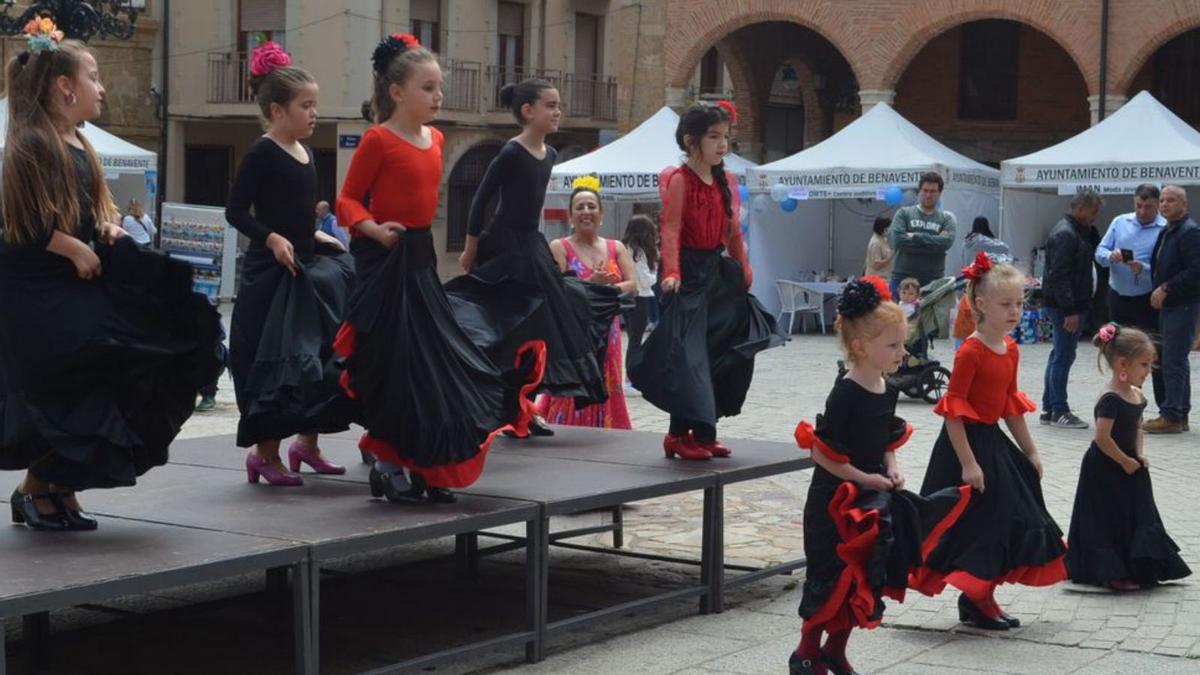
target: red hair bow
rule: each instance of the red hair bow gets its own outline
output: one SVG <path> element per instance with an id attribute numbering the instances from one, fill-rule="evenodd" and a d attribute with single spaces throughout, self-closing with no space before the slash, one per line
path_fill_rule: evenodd
<path id="1" fill-rule="evenodd" d="M 738 120 L 738 114 L 736 106 L 731 101 L 725 100 L 721 100 L 716 103 L 716 105 L 724 110 L 728 115 L 731 124 L 736 124 Z"/>
<path id="2" fill-rule="evenodd" d="M 403 43 L 408 49 L 414 49 L 420 46 L 419 40 L 413 34 L 393 33 L 391 37 Z"/>
<path id="3" fill-rule="evenodd" d="M 989 256 L 983 251 L 978 251 L 973 263 L 963 268 L 961 272 L 963 276 L 974 282 L 978 282 L 982 277 L 986 273 L 992 269 L 992 262 Z"/>

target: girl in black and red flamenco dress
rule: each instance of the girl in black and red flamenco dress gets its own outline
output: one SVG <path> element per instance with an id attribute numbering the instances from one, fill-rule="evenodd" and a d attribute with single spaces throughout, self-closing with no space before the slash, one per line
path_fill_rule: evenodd
<path id="1" fill-rule="evenodd" d="M 764 349 L 783 344 L 785 339 L 773 318 L 749 292 L 753 278 L 739 224 L 736 179 L 725 171 L 723 161 L 736 111 L 731 103 L 723 101 L 716 105 L 696 104 L 683 113 L 676 131 L 677 146 L 688 155 L 685 164 L 665 170 L 659 177 L 663 200 L 661 287 L 664 295 L 661 321 L 645 343 L 631 358 L 628 367 L 630 382 L 652 404 L 670 414 L 670 427 L 663 444 L 667 455 L 695 461 L 730 456 L 731 449 L 717 441 L 716 424 L 719 417 L 739 415 L 753 375 L 755 354 Z"/>
<path id="2" fill-rule="evenodd" d="M 848 284 L 839 301 L 837 330 L 851 369 L 836 382 L 814 427 L 802 421 L 795 430 L 798 446 L 812 450 L 816 466 L 804 510 L 804 538 L 807 572 L 799 614 L 804 618 L 801 641 L 788 662 L 791 675 L 856 672 L 847 659 L 846 646 L 852 629 L 878 627 L 885 609 L 883 595 L 902 602 L 909 574 L 920 566 L 928 549 L 965 509 L 971 495 L 968 487 L 949 488 L 924 498 L 903 489 L 905 481 L 893 453 L 908 440 L 913 428 L 895 414 L 898 391 L 887 384 L 883 374 L 896 370 L 905 355 L 906 322 L 902 309 L 891 300 L 886 282 L 876 277 L 863 277 Z M 821 635 L 829 635 L 822 647 Z"/>
<path id="3" fill-rule="evenodd" d="M 1166 531 L 1154 500 L 1147 458 L 1143 446 L 1142 418 L 1147 402 L 1140 388 L 1151 371 L 1156 354 L 1154 343 L 1145 332 L 1111 323 L 1101 327 L 1093 341 L 1113 376 L 1095 404 L 1096 431 L 1094 440 L 1082 459 L 1070 526 L 1066 564 L 1072 582 L 1109 587 L 1119 591 L 1128 591 L 1191 575 L 1191 571 L 1179 554 L 1179 548 Z"/>
<path id="4" fill-rule="evenodd" d="M 493 435 L 514 425 L 524 435 L 533 409 L 525 395 L 537 387 L 544 367 L 544 345 L 538 341 L 523 345 L 511 367 L 499 368 L 474 344 L 456 320 L 436 271 L 437 258 L 430 226 L 436 212 L 442 168 L 443 134 L 430 125 L 441 102 L 442 74 L 435 56 L 410 35 L 397 33 L 381 41 L 373 54 L 374 82 L 373 112 L 377 124 L 368 129 L 355 153 L 337 203 L 339 221 L 351 225 L 352 245 L 359 281 L 334 347 L 344 359 L 343 388 L 360 403 L 366 432 L 358 445 L 377 459 L 369 475 L 372 494 L 395 502 L 455 501 L 449 488 L 469 486 L 480 476 Z"/>
<path id="5" fill-rule="evenodd" d="M 1046 509 L 1040 483 L 1042 471 L 1040 457 L 1023 417 L 1037 406 L 1017 388 L 1019 352 L 1009 333 L 1020 320 L 1024 299 L 1024 276 L 1012 266 L 992 263 L 983 252 L 962 272 L 970 279 L 967 293 L 978 327 L 958 350 L 947 392 L 935 409 L 946 421 L 933 450 L 922 488 L 923 494 L 966 483 L 973 489 L 971 502 L 955 526 L 948 531 L 928 557 L 926 566 L 911 577 L 910 586 L 930 596 L 941 592 L 948 583 L 963 591 L 958 601 L 960 619 L 986 629 L 1003 630 L 1020 625 L 1020 621 L 1004 612 L 994 599 L 995 588 L 1003 582 L 1045 587 L 1066 579 L 1064 560 L 1066 546 L 1060 529 Z M 1016 443 L 1001 431 L 997 423 L 1003 418 Z"/>

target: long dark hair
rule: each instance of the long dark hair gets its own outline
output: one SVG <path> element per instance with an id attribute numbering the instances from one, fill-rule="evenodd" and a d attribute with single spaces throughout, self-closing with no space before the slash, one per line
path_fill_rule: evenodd
<path id="1" fill-rule="evenodd" d="M 628 222 L 622 241 L 633 257 L 638 253 L 645 257 L 649 269 L 652 273 L 657 269 L 658 261 L 657 230 L 655 223 L 651 218 L 645 215 L 635 215 Z"/>
<path id="2" fill-rule="evenodd" d="M 989 220 L 983 216 L 979 216 L 974 219 L 972 227 L 972 234 L 980 234 L 991 238 L 995 238 L 995 236 L 990 228 Z"/>
<path id="3" fill-rule="evenodd" d="M 701 103 L 695 103 L 681 115 L 675 135 L 678 147 L 689 155 L 700 147 L 700 142 L 712 127 L 718 124 L 728 124 L 732 122 L 725 109 L 716 105 Z M 733 218 L 732 195 L 725 171 L 724 161 L 712 167 L 712 177 L 721 194 L 725 215 L 729 218 Z M 689 147 L 686 138 L 690 137 L 694 147 Z"/>

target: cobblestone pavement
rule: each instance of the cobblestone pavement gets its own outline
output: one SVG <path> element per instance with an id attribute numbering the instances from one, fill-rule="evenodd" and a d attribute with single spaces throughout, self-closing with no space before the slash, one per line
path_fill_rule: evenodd
<path id="1" fill-rule="evenodd" d="M 1195 577 L 1147 591 L 1119 594 L 1066 584 L 1045 588 L 1004 586 L 997 599 L 1024 623 L 1021 628 L 998 634 L 978 632 L 958 624 L 953 591 L 930 599 L 911 592 L 905 604 L 890 603 L 883 629 L 853 641 L 850 654 L 873 671 L 946 673 L 973 670 L 1000 672 L 1200 672 L 1200 603 L 1200 586 Z M 799 628 L 795 612 L 800 593 L 796 577 L 765 581 L 760 596 L 717 617 L 690 617 L 684 612 L 625 635 L 600 634 L 596 643 L 561 651 L 533 670 L 548 672 L 778 672 Z M 833 336 L 805 335 L 759 357 L 754 383 L 742 415 L 720 423 L 721 438 L 747 437 L 789 442 L 796 422 L 819 413 L 836 374 L 837 347 Z M 726 490 L 727 554 L 729 562 L 756 564 L 783 561 L 803 554 L 800 519 L 809 476 L 807 472 L 735 485 Z M 1146 437 L 1159 508 L 1167 528 L 1193 570 L 1200 570 L 1200 511 L 1193 507 L 1200 475 L 1200 433 Z M 698 556 L 701 498 L 697 495 L 652 500 L 630 505 L 625 515 L 627 547 L 640 551 Z M 1041 427 L 1033 416 L 1029 422 L 1046 468 L 1043 486 L 1048 508 L 1067 531 L 1081 456 L 1090 442 L 1092 432 Z M 911 487 L 919 486 L 940 422 L 929 404 L 901 397 L 898 413 L 917 427 L 912 439 L 897 455 Z M 1086 420 L 1105 378 L 1096 368 L 1096 350 L 1081 344 L 1069 391 L 1073 408 Z M 231 432 L 237 418 L 230 387 L 223 383 L 217 412 L 193 417 L 184 431 L 187 437 Z M 1038 401 L 1049 345 L 1023 346 L 1020 387 Z M 634 395 L 628 403 L 635 428 L 666 431 L 667 416 Z M 1200 393 L 1200 354 L 1193 354 L 1193 389 Z M 938 343 L 932 357 L 953 361 L 949 343 Z M 597 535 L 596 541 L 606 543 L 609 535 Z M 679 653 L 680 659 L 661 659 Z"/>

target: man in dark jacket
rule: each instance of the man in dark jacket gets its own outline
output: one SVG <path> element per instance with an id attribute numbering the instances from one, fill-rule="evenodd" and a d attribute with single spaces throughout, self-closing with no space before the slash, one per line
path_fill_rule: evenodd
<path id="1" fill-rule="evenodd" d="M 1145 422 L 1143 427 L 1146 433 L 1179 433 L 1188 430 L 1188 415 L 1190 411 L 1190 378 L 1189 353 L 1195 338 L 1197 321 L 1200 316 L 1200 226 L 1188 214 L 1187 194 L 1183 188 L 1169 184 L 1161 192 L 1160 211 L 1168 223 L 1156 242 L 1152 256 L 1152 275 L 1154 290 L 1151 295 L 1151 305 L 1160 312 L 1159 325 L 1162 344 L 1162 367 L 1166 400 L 1159 404 L 1159 417 Z"/>
<path id="2" fill-rule="evenodd" d="M 1103 202 L 1094 190 L 1082 190 L 1076 194 L 1071 203 L 1071 210 L 1052 230 L 1047 241 L 1042 287 L 1044 310 L 1053 327 L 1053 344 L 1044 375 L 1043 412 L 1040 418 L 1041 423 L 1063 428 L 1087 429 L 1089 425 L 1072 413 L 1069 406 L 1067 388 L 1069 373 L 1075 359 L 1080 330 L 1091 307 L 1093 295 L 1093 255 L 1100 238 L 1093 224 Z"/>

